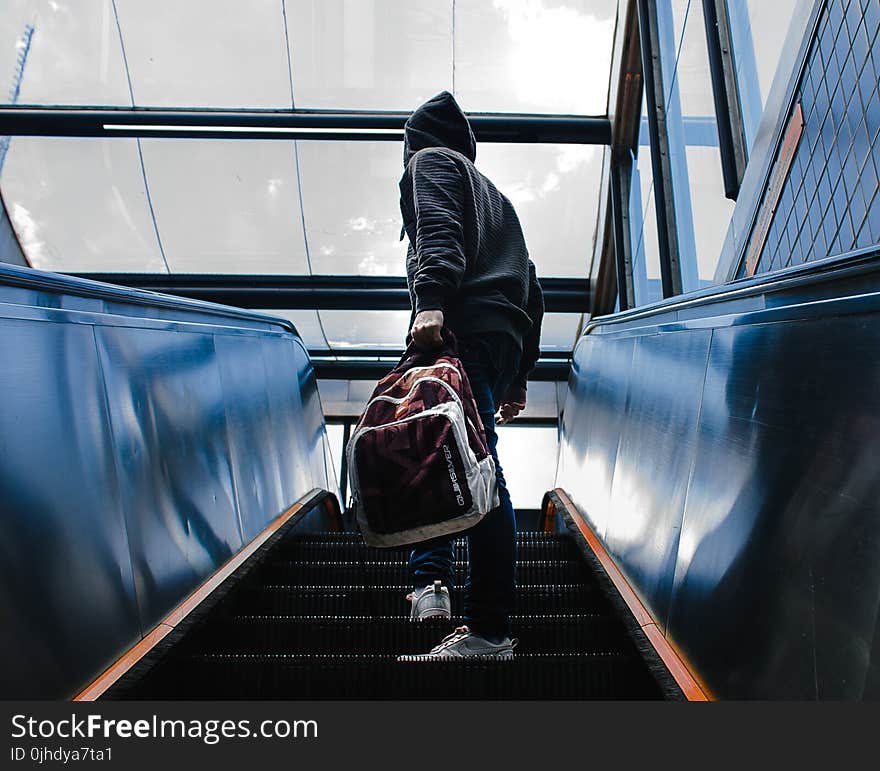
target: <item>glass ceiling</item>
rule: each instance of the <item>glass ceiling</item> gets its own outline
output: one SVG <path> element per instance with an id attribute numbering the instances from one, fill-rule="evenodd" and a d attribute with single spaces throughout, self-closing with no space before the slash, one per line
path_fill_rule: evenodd
<path id="1" fill-rule="evenodd" d="M 398 180 L 402 172 L 401 147 L 395 142 L 160 139 L 105 139 L 13 137 L 0 175 L 3 196 L 27 257 L 35 268 L 62 271 L 188 272 L 298 274 L 405 275 L 406 240 L 401 242 Z M 603 149 L 598 146 L 485 144 L 478 147 L 477 165 L 513 201 L 524 229 L 529 250 L 541 276 L 584 276 L 596 221 Z"/>
<path id="2" fill-rule="evenodd" d="M 0 4 L 0 70 L 15 81 L 19 55 L 28 49 L 20 84 L 6 98 L 19 104 L 62 105 L 245 108 L 316 108 L 384 110 L 410 110 L 443 89 L 453 90 L 465 110 L 605 115 L 617 0 L 247 0 L 3 0 Z"/>
<path id="3" fill-rule="evenodd" d="M 138 107 L 410 110 L 444 88 L 453 91 L 465 111 L 605 115 L 618 1 L 612 0 L 222 0 L 0 0 L 0 75 L 9 85 L 4 104 Z M 404 275 L 405 242 L 399 242 L 398 181 L 403 168 L 400 142 L 13 137 L 0 151 L 0 191 L 25 254 L 34 267 L 55 271 Z M 515 204 L 538 275 L 585 277 L 595 236 L 604 148 L 598 146 L 479 144 L 476 164 Z M 399 347 L 409 314 L 393 312 L 304 311 L 292 314 L 311 347 Z M 576 314 L 550 314 L 542 346 L 570 348 L 581 317 Z"/>

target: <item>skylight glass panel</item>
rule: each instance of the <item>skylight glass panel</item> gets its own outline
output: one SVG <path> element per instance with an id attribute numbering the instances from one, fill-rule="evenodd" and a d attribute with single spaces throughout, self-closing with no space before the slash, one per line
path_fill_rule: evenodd
<path id="1" fill-rule="evenodd" d="M 405 275 L 406 237 L 402 243 L 399 238 L 402 221 L 399 206 L 399 180 L 403 171 L 402 144 L 397 142 L 298 141 L 303 198 L 303 212 L 308 240 L 313 274 Z"/>
<path id="2" fill-rule="evenodd" d="M 304 213 L 313 274 L 405 275 L 406 237 L 399 241 L 401 223 L 398 183 L 403 170 L 401 144 L 392 142 L 357 142 L 299 141 L 300 170 L 303 189 Z M 522 225 L 527 245 L 540 275 L 585 277 L 596 225 L 603 148 L 589 145 L 501 144 L 481 143 L 477 150 L 477 165 L 514 204 Z"/>
<path id="3" fill-rule="evenodd" d="M 603 148 L 595 145 L 493 144 L 478 144 L 476 164 L 512 202 L 520 219 L 528 250 L 540 276 L 582 277 L 586 275 L 596 227 L 602 169 Z"/>
<path id="4" fill-rule="evenodd" d="M 158 139 L 142 139 L 143 172 L 136 139 L 58 139 L 14 137 L 0 182 L 6 203 L 23 236 L 25 255 L 55 270 L 166 271 L 165 260 L 171 272 L 369 275 L 405 275 L 406 237 L 400 242 L 399 180 L 403 170 L 400 142 Z M 602 152 L 597 146 L 484 144 L 478 146 L 477 166 L 514 202 L 538 276 L 585 276 L 596 227 Z M 32 236 L 39 227 L 54 229 L 51 237 Z M 297 181 L 297 159 L 303 200 Z"/>
<path id="5" fill-rule="evenodd" d="M 291 108 L 291 103 L 284 19 L 281 0 L 149 0 L 116 0 L 121 34 L 125 47 L 135 104 L 139 106 L 163 106 L 237 108 Z"/>
<path id="6" fill-rule="evenodd" d="M 125 70 L 123 54 L 111 0 L 1 0 L 0 5 L 0 82 L 7 84 L 9 90 L 0 95 L 0 101 L 17 104 L 100 106 L 131 104 Z"/>
<path id="7" fill-rule="evenodd" d="M 286 4 L 296 107 L 301 108 L 411 110 L 438 92 L 452 89 L 452 3 L 429 0 L 289 0 Z"/>
<path id="8" fill-rule="evenodd" d="M 136 139 L 104 139 L 13 137 L 0 176 L 4 202 L 17 237 L 32 267 L 44 270 L 162 272 L 166 270 L 150 211 Z"/>
<path id="9" fill-rule="evenodd" d="M 606 113 L 617 3 L 600 0 L 455 0 L 455 92 L 466 110 L 601 115 Z"/>
<path id="10" fill-rule="evenodd" d="M 403 349 L 411 311 L 369 311 L 323 310 L 319 312 L 325 334 L 332 350 L 342 350 L 386 348 L 397 353 Z"/>
<path id="11" fill-rule="evenodd" d="M 165 139 L 142 140 L 144 160 L 153 206 L 166 258 L 172 272 L 278 274 L 308 274 L 308 268 L 301 218 L 294 141 Z"/>
<path id="12" fill-rule="evenodd" d="M 307 0 L 152 0 L 0 0 L 0 67 L 13 82 L 5 101 L 41 105 L 249 108 L 301 108 L 391 110 L 411 110 L 442 89 L 453 91 L 467 111 L 605 114 L 617 4 L 609 0 Z"/>

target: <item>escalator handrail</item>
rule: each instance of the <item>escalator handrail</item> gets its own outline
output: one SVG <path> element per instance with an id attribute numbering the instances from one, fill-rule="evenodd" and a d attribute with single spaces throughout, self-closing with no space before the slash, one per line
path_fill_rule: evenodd
<path id="1" fill-rule="evenodd" d="M 84 297 L 143 306 L 198 313 L 207 313 L 221 317 L 276 326 L 300 339 L 298 331 L 291 321 L 266 314 L 262 314 L 230 306 L 143 290 L 128 288 L 83 278 L 4 263 L 0 263 L 0 285 L 14 286 L 57 294 L 69 294 Z"/>
<path id="2" fill-rule="evenodd" d="M 544 532 L 554 532 L 553 524 L 556 517 L 560 516 L 575 527 L 582 545 L 592 557 L 589 561 L 595 575 L 601 574 L 604 579 L 601 583 L 613 607 L 617 608 L 622 622 L 626 625 L 644 655 L 654 659 L 654 668 L 661 667 L 675 685 L 657 681 L 668 698 L 677 698 L 676 689 L 685 700 L 697 702 L 718 700 L 716 696 L 696 673 L 695 667 L 667 636 L 666 631 L 662 630 L 614 558 L 606 549 L 602 541 L 563 488 L 555 488 L 544 494 L 541 508 Z"/>
<path id="3" fill-rule="evenodd" d="M 621 324 L 684 309 L 755 296 L 862 274 L 878 270 L 880 254 L 880 248 L 873 246 L 752 277 L 744 278 L 725 284 L 708 287 L 687 294 L 669 298 L 637 308 L 594 318 L 586 324 L 578 342 L 598 328 Z"/>

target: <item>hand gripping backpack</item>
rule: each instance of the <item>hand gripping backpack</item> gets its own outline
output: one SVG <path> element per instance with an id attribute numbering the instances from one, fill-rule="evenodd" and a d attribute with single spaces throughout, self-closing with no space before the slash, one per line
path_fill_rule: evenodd
<path id="1" fill-rule="evenodd" d="M 355 516 L 366 543 L 371 546 L 392 547 L 415 543 L 470 528 L 499 503 L 494 461 L 488 450 L 485 433 L 463 365 L 457 357 L 454 335 L 444 328 L 444 345 L 439 352 L 422 352 L 411 342 L 398 365 L 376 385 L 346 448 Z"/>

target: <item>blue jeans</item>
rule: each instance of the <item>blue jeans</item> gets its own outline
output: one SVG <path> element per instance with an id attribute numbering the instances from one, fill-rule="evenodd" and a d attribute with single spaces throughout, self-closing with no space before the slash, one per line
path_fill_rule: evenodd
<path id="1" fill-rule="evenodd" d="M 514 339 L 502 333 L 486 334 L 480 339 L 459 339 L 459 356 L 467 375 L 486 434 L 489 449 L 495 461 L 500 504 L 465 533 L 430 540 L 418 545 L 412 550 L 409 563 L 414 588 L 422 588 L 439 579 L 450 589 L 454 589 L 454 559 L 453 540 L 461 534 L 468 538 L 469 562 L 464 598 L 464 621 L 472 631 L 485 637 L 496 638 L 510 636 L 510 616 L 514 604 L 516 581 L 516 528 L 515 515 L 497 454 L 497 438 L 494 416 L 500 400 L 511 383 L 519 367 L 520 351 Z"/>

